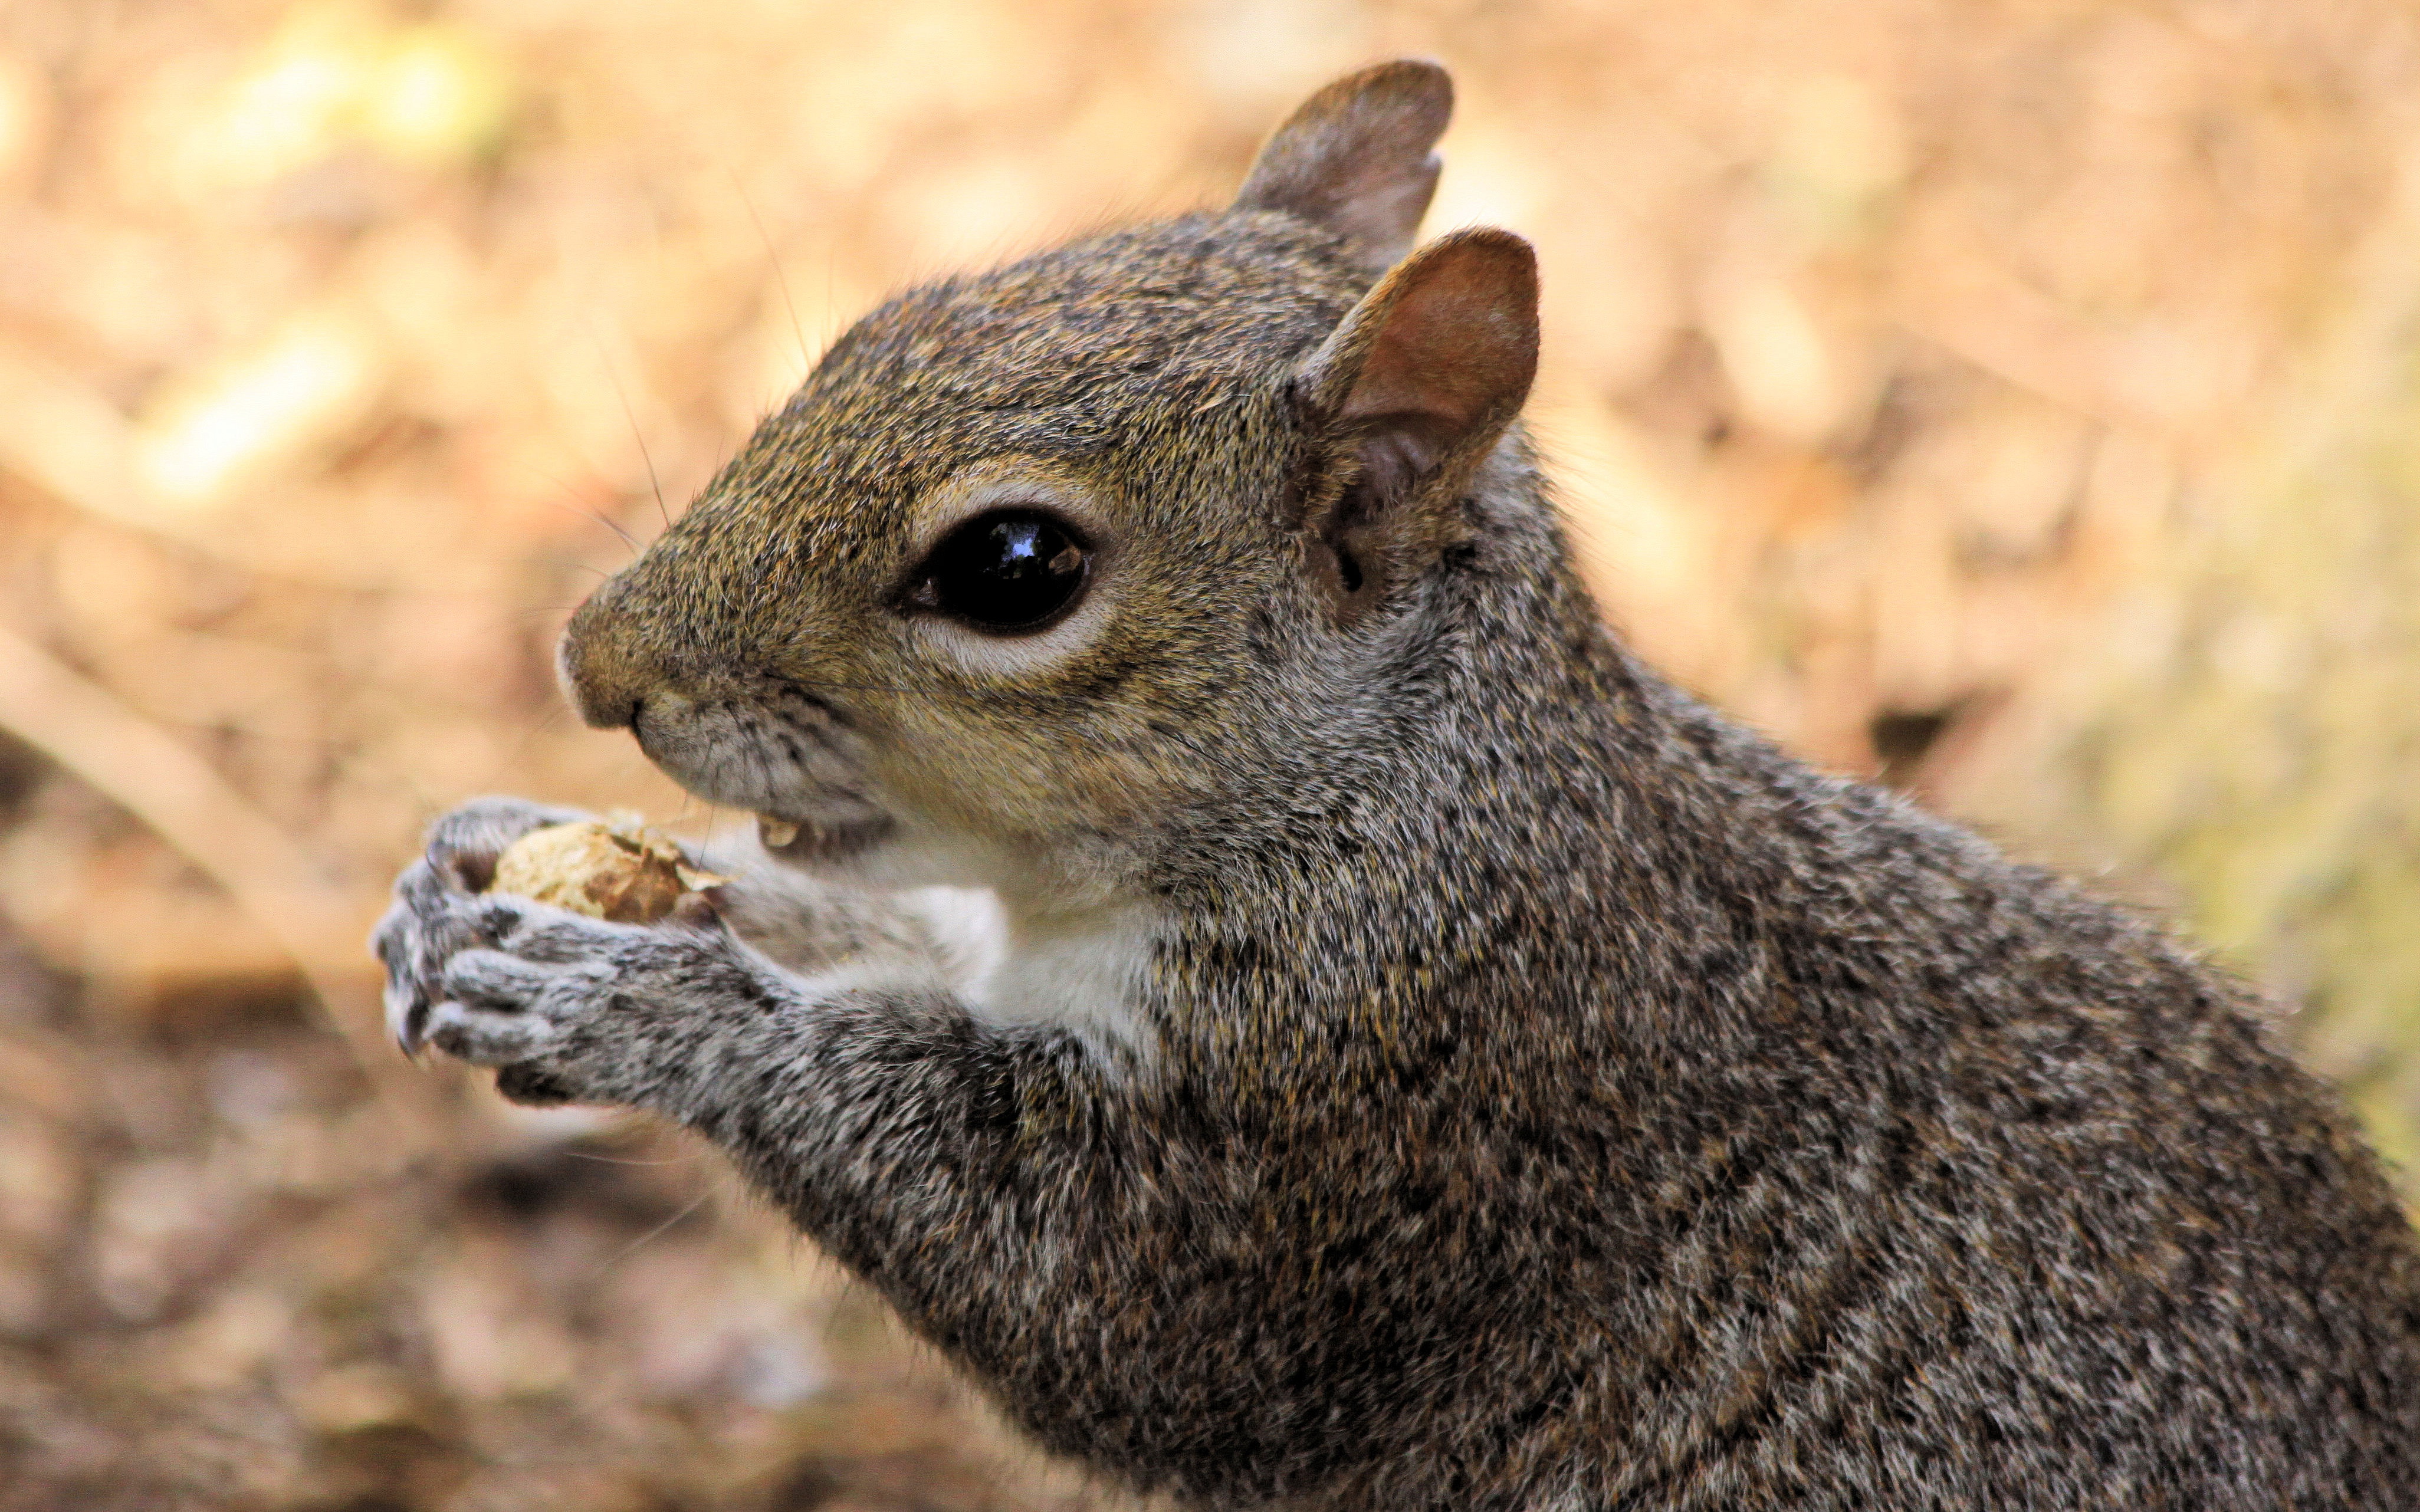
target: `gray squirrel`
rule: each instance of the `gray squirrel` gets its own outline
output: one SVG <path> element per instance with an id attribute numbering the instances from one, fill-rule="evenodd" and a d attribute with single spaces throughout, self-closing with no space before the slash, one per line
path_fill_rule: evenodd
<path id="1" fill-rule="evenodd" d="M 1507 231 L 1466 229 L 1415 247 L 1451 97 L 1442 69 L 1398 61 L 1332 83 L 1273 135 L 1232 208 L 1101 235 L 897 296 L 847 332 L 681 519 L 574 615 L 561 647 L 570 698 L 700 796 L 761 816 L 744 874 L 660 925 L 612 924 L 482 889 L 506 842 L 568 811 L 486 798 L 439 820 L 377 935 L 396 1037 L 493 1069 L 506 1097 L 640 1107 L 697 1132 L 1048 1448 L 1181 1506 L 1361 1509 L 2420 1508 L 2420 1250 L 2384 1177 L 2336 1101 L 2270 1043 L 2257 999 L 2144 923 L 1872 787 L 1814 772 L 1654 677 L 1602 626 L 1519 424 L 1538 342 L 1533 254 Z"/>

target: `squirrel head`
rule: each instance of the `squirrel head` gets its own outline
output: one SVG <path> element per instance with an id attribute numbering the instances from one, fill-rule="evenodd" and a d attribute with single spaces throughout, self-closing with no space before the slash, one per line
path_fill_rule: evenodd
<path id="1" fill-rule="evenodd" d="M 1260 760 L 1352 701 L 1352 678 L 1482 527 L 1469 496 L 1525 401 L 1536 361 L 1536 270 L 1528 243 L 1503 230 L 1466 230 L 1412 249 L 1435 181 L 1451 86 L 1434 64 L 1397 61 L 1342 78 L 1315 94 L 1272 136 L 1229 209 L 1087 238 L 978 276 L 953 277 L 897 296 L 849 330 L 677 523 L 575 613 L 561 646 L 565 684 L 589 724 L 631 729 L 648 757 L 702 797 L 757 812 L 776 853 L 893 885 L 1108 875 L 1171 813 L 1267 778 Z"/>

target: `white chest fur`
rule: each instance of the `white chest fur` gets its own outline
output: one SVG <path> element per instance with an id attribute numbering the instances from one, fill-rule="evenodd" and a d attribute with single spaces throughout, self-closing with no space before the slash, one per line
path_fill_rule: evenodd
<path id="1" fill-rule="evenodd" d="M 1133 905 L 1107 905 L 1078 912 L 1032 916 L 1012 915 L 994 891 L 980 888 L 925 887 L 898 894 L 900 903 L 926 922 L 939 949 L 945 970 L 959 996 L 979 1018 L 997 1026 L 1058 1026 L 1077 1035 L 1095 1049 L 1149 1060 L 1154 1038 L 1138 1007 L 1156 932 L 1150 912 Z"/>

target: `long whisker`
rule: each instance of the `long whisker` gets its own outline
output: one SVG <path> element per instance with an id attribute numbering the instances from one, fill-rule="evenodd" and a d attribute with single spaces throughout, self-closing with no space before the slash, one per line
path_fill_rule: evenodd
<path id="1" fill-rule="evenodd" d="M 644 548 L 635 536 L 615 520 L 598 511 L 583 506 L 562 505 L 558 503 L 557 507 L 572 509 L 604 526 L 621 538 L 635 556 Z"/>
<path id="2" fill-rule="evenodd" d="M 633 433 L 634 440 L 640 452 L 664 527 L 669 530 L 671 522 L 660 483 L 626 388 L 613 369 L 610 352 L 604 352 L 602 337 L 597 338 L 606 375 L 614 390 Z"/>
<path id="3" fill-rule="evenodd" d="M 512 769 L 539 735 L 560 719 L 567 707 L 560 702 L 551 702 L 545 712 L 530 722 L 518 738 L 502 755 L 482 787 L 491 786 Z"/>
<path id="4" fill-rule="evenodd" d="M 582 1279 L 592 1280 L 613 1269 L 641 1248 L 654 1241 L 705 1207 L 714 1195 L 714 1189 L 709 1184 L 693 1200 L 654 1227 L 635 1239 L 594 1268 Z"/>
<path id="5" fill-rule="evenodd" d="M 810 347 L 778 253 L 761 217 L 735 170 L 731 172 L 732 181 L 765 245 L 768 260 L 791 320 L 802 361 L 812 365 L 814 354 Z"/>
<path id="6" fill-rule="evenodd" d="M 546 499 L 548 506 L 577 514 L 610 530 L 623 540 L 634 555 L 643 549 L 642 544 L 621 524 L 600 512 L 583 505 L 572 504 L 557 499 Z M 554 472 L 539 470 L 543 475 L 566 494 L 577 492 L 566 479 Z"/>

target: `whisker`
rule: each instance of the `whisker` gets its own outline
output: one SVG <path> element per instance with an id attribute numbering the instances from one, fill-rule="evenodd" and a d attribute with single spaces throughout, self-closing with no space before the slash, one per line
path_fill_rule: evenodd
<path id="1" fill-rule="evenodd" d="M 693 1200 L 661 1223 L 602 1261 L 585 1279 L 594 1279 L 614 1267 L 639 1249 L 664 1234 L 705 1206 L 713 1195 L 713 1188 L 708 1186 Z"/>
<path id="2" fill-rule="evenodd" d="M 765 245 L 768 261 L 791 320 L 802 361 L 812 366 L 814 358 L 778 253 L 761 217 L 735 170 L 731 170 L 730 175 L 735 190 L 738 194 Z"/>
<path id="3" fill-rule="evenodd" d="M 668 530 L 672 523 L 657 472 L 626 388 L 613 368 L 610 351 L 605 350 L 601 335 L 596 335 L 592 327 L 592 333 L 598 344 L 605 371 L 624 410 L 642 457 L 664 527 Z"/>
<path id="4" fill-rule="evenodd" d="M 597 510 L 554 499 L 546 499 L 545 502 L 551 507 L 581 516 L 608 529 L 621 538 L 634 555 L 644 549 L 642 544 L 621 524 Z M 552 472 L 544 472 L 545 476 L 566 494 L 575 491 L 566 480 Z"/>
<path id="5" fill-rule="evenodd" d="M 477 786 L 483 789 L 491 787 L 516 764 L 535 740 L 566 713 L 566 706 L 558 701 L 551 701 L 549 706 L 533 720 L 500 758 L 490 772 Z"/>

